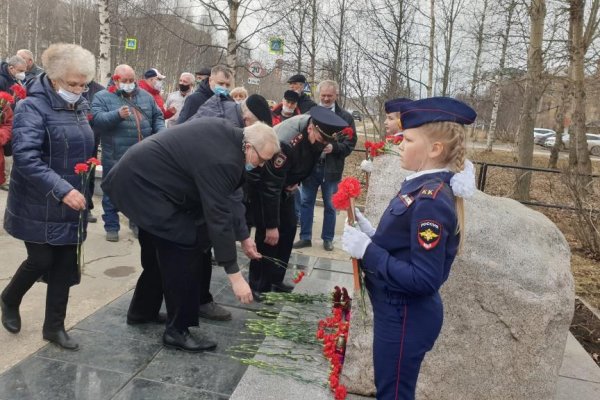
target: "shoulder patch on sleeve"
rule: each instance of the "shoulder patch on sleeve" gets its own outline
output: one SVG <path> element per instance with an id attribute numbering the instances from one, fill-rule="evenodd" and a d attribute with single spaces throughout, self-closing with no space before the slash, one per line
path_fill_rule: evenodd
<path id="1" fill-rule="evenodd" d="M 417 237 L 418 242 L 420 246 L 426 250 L 431 250 L 435 248 L 438 244 L 441 238 L 442 232 L 442 225 L 438 221 L 432 220 L 422 220 L 418 222 Z"/>
<path id="2" fill-rule="evenodd" d="M 275 168 L 280 168 L 284 165 L 287 160 L 287 156 L 284 154 L 280 152 L 274 157 L 273 162 Z"/>

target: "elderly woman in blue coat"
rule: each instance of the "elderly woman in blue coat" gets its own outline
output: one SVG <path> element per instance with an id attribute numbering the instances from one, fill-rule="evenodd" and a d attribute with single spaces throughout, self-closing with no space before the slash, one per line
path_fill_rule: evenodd
<path id="1" fill-rule="evenodd" d="M 74 168 L 77 163 L 85 162 L 93 155 L 94 137 L 87 118 L 90 107 L 81 94 L 87 90 L 87 84 L 95 75 L 95 58 L 90 52 L 74 44 L 53 44 L 41 56 L 46 73 L 29 85 L 27 98 L 18 104 L 15 111 L 13 130 L 13 166 L 4 224 L 6 231 L 14 237 L 24 241 L 28 257 L 20 266 L 0 296 L 3 326 L 11 333 L 18 333 L 22 327 L 19 309 L 22 298 L 37 280 L 43 277 L 48 284 L 45 317 L 43 328 L 43 338 L 65 349 L 78 350 L 78 345 L 65 331 L 64 323 L 70 286 L 79 283 L 77 260 L 77 242 L 85 239 L 85 225 L 83 237 L 78 237 L 79 212 L 86 209 L 86 202 L 81 184 L 81 177 L 75 174 Z"/>

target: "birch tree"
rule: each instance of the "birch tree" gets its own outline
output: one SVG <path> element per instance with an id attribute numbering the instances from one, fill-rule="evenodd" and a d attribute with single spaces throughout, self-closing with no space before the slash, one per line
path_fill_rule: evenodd
<path id="1" fill-rule="evenodd" d="M 111 72 L 110 67 L 111 53 L 110 30 L 109 7 L 109 0 L 97 0 L 98 11 L 100 27 L 99 38 L 98 67 L 96 81 L 100 82 L 105 77 Z"/>
<path id="2" fill-rule="evenodd" d="M 433 76 L 434 68 L 435 46 L 435 0 L 430 0 L 430 18 L 429 41 L 429 46 L 428 69 L 427 92 L 427 97 L 431 97 L 433 93 Z"/>

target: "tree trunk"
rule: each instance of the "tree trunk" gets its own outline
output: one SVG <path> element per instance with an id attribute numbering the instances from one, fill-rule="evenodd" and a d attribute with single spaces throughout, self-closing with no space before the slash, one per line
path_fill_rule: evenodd
<path id="1" fill-rule="evenodd" d="M 111 49 L 110 34 L 109 5 L 109 0 L 97 0 L 97 3 L 99 12 L 100 34 L 99 43 L 98 68 L 96 81 L 101 82 L 110 72 Z"/>
<path id="2" fill-rule="evenodd" d="M 429 49 L 428 74 L 427 97 L 432 97 L 433 93 L 433 80 L 434 58 L 435 32 L 435 0 L 430 0 L 430 26 Z"/>
<path id="3" fill-rule="evenodd" d="M 236 71 L 238 66 L 237 63 L 237 52 L 238 44 L 237 40 L 238 18 L 238 13 L 241 1 L 229 0 L 229 19 L 227 49 L 227 54 L 226 61 L 228 66 L 233 72 L 233 80 L 235 83 Z"/>
<path id="4" fill-rule="evenodd" d="M 5 18 L 5 56 L 8 57 L 11 49 L 10 48 L 10 42 L 9 37 L 10 29 L 9 31 L 10 15 L 10 5 L 11 1 L 9 0 L 8 0 L 6 4 L 5 13 L 6 11 Z"/>
<path id="5" fill-rule="evenodd" d="M 311 92 L 316 80 L 316 56 L 317 48 L 316 44 L 317 36 L 318 6 L 317 0 L 311 0 L 311 43 L 310 60 L 309 81 L 311 88 Z"/>
<path id="6" fill-rule="evenodd" d="M 540 90 L 543 64 L 542 51 L 542 47 L 544 27 L 544 22 L 546 14 L 546 7 L 545 0 L 531 0 L 531 4 L 529 8 L 530 26 L 530 40 L 528 54 L 527 87 L 521 112 L 521 118 L 518 136 L 518 165 L 525 167 L 531 167 L 533 159 L 533 132 L 535 125 L 537 114 L 537 110 L 541 94 Z M 516 176 L 515 195 L 518 200 L 528 200 L 530 195 L 531 171 L 525 171 L 517 170 Z"/>
<path id="7" fill-rule="evenodd" d="M 488 0 L 483 0 L 483 7 L 482 11 L 481 18 L 478 25 L 476 36 L 477 47 L 475 60 L 470 91 L 470 98 L 472 103 L 474 100 L 475 94 L 478 84 L 479 71 L 481 62 L 481 56 L 483 48 L 485 28 L 487 10 L 488 8 Z"/>
<path id="8" fill-rule="evenodd" d="M 573 91 L 574 111 L 572 117 L 572 135 L 576 142 L 571 142 L 571 146 L 575 147 L 577 163 L 577 173 L 586 175 L 591 174 L 591 165 L 585 132 L 586 120 L 585 101 L 586 95 L 584 87 L 584 64 L 585 48 L 583 40 L 583 20 L 585 0 L 570 0 L 570 22 L 573 26 L 572 33 L 572 44 L 571 48 L 573 68 L 572 69 Z"/>
<path id="9" fill-rule="evenodd" d="M 562 83 L 562 90 L 561 99 L 556 112 L 554 121 L 555 143 L 551 150 L 548 166 L 548 168 L 556 169 L 558 165 L 559 154 L 564 145 L 562 138 L 567 126 L 566 121 L 571 105 L 572 89 L 571 78 L 571 63 L 570 63 L 567 74 Z"/>
<path id="10" fill-rule="evenodd" d="M 506 27 L 504 32 L 500 59 L 498 69 L 495 78 L 496 87 L 494 95 L 493 106 L 491 116 L 489 129 L 487 137 L 486 151 L 492 151 L 496 135 L 497 119 L 501 96 L 501 82 L 505 66 L 507 49 L 509 41 L 509 37 L 512 25 L 512 18 L 516 4 L 516 2 L 514 1 L 508 5 L 507 14 Z"/>

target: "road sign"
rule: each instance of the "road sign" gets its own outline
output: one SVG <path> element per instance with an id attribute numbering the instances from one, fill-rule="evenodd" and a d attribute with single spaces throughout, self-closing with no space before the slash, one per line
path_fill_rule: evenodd
<path id="1" fill-rule="evenodd" d="M 136 50 L 137 48 L 137 39 L 133 38 L 126 38 L 125 49 L 130 50 Z"/>
<path id="2" fill-rule="evenodd" d="M 258 78 L 264 77 L 266 75 L 266 71 L 262 64 L 258 61 L 253 61 L 248 64 L 248 69 L 251 75 Z"/>
<path id="3" fill-rule="evenodd" d="M 269 38 L 269 50 L 270 54 L 272 54 L 283 55 L 284 49 L 284 41 L 282 38 L 276 37 L 273 37 Z"/>
<path id="4" fill-rule="evenodd" d="M 258 78 L 253 77 L 249 77 L 247 83 L 251 85 L 259 85 L 260 83 L 260 79 Z"/>

